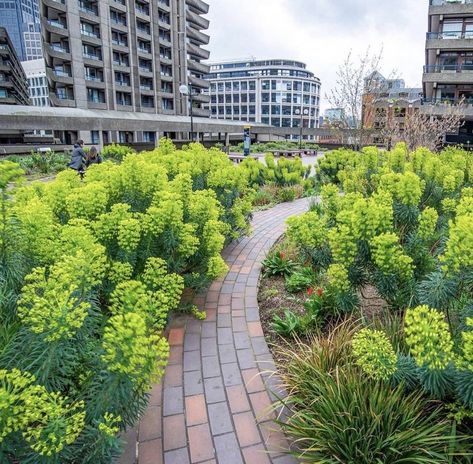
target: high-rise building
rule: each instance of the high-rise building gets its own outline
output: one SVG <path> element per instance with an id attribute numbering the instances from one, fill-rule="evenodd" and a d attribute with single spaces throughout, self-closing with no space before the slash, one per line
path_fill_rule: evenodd
<path id="1" fill-rule="evenodd" d="M 41 33 L 41 25 L 39 11 L 39 0 L 5 0 L 0 2 L 0 26 L 6 28 L 20 61 L 35 60 L 42 57 Z"/>
<path id="2" fill-rule="evenodd" d="M 17 55 L 13 44 L 6 29 L 0 26 L 0 104 L 17 105 L 29 105 L 30 103 L 26 76 Z"/>
<path id="3" fill-rule="evenodd" d="M 262 61 L 232 62 L 219 62 L 211 65 L 210 73 L 207 77 L 210 83 L 210 112 L 212 118 L 229 119 L 267 124 L 276 127 L 298 127 L 317 128 L 319 123 L 321 82 L 313 73 L 307 70 L 304 63 L 291 60 L 260 60 Z"/>
<path id="4" fill-rule="evenodd" d="M 423 75 L 424 96 L 426 103 L 457 103 L 463 99 L 465 105 L 465 121 L 459 132 L 468 139 L 472 139 L 473 133 L 473 113 L 471 109 L 473 102 L 473 6 L 472 0 L 430 0 L 428 15 L 428 28 L 426 44 L 426 62 Z M 431 111 L 435 112 L 435 104 Z M 458 139 L 454 143 L 462 141 Z"/>
<path id="5" fill-rule="evenodd" d="M 205 116 L 209 114 L 200 106 L 208 100 L 208 96 L 201 94 L 210 84 L 203 78 L 210 68 L 202 62 L 209 58 L 209 51 L 202 47 L 209 43 L 209 36 L 203 32 L 209 27 L 209 21 L 204 17 L 210 6 L 200 0 L 41 0 L 42 24 L 46 70 L 50 88 L 50 99 L 53 106 L 184 115 L 189 114 L 189 98 L 179 93 L 180 84 L 189 84 L 193 89 L 194 116 Z"/>
<path id="6" fill-rule="evenodd" d="M 25 61 L 21 63 L 27 78 L 30 98 L 33 106 L 38 106 L 42 107 L 49 106 L 49 92 L 44 59 L 35 60 Z"/>

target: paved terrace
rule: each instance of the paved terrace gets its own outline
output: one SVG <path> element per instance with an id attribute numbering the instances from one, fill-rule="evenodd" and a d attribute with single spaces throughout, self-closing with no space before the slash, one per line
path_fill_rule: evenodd
<path id="1" fill-rule="evenodd" d="M 224 279 L 214 282 L 206 294 L 195 299 L 195 303 L 207 312 L 207 319 L 201 322 L 190 317 L 179 317 L 172 322 L 169 334 L 171 349 L 170 359 L 162 383 L 153 387 L 149 406 L 137 430 L 131 430 L 127 435 L 127 449 L 119 464 L 290 464 L 298 462 L 283 452 L 289 446 L 282 432 L 271 420 L 274 416 L 271 405 L 278 390 L 277 379 L 269 373 L 275 366 L 265 340 L 260 322 L 257 295 L 261 264 L 271 247 L 284 232 L 286 218 L 307 211 L 309 200 L 303 199 L 291 203 L 278 205 L 270 210 L 254 214 L 252 235 L 229 245 L 223 255 L 230 268 Z"/>

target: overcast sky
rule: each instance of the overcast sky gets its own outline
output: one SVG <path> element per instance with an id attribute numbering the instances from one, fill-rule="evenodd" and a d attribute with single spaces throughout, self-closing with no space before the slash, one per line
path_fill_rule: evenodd
<path id="1" fill-rule="evenodd" d="M 374 51 L 383 47 L 384 53 L 382 68 L 388 76 L 394 69 L 399 76 L 405 79 L 408 86 L 421 87 L 422 71 L 427 21 L 428 0 L 206 0 L 209 4 L 211 61 L 254 58 L 258 59 L 275 58 L 284 58 L 302 61 L 322 80 L 322 92 L 324 96 L 335 84 L 337 68 L 351 49 L 357 54 L 362 54 L 369 45 Z M 325 108 L 329 105 L 325 100 L 321 106 Z"/>

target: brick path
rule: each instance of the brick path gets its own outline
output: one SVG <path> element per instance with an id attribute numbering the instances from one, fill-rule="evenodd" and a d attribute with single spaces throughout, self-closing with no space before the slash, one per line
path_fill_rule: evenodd
<path id="1" fill-rule="evenodd" d="M 230 245 L 225 249 L 223 255 L 230 269 L 226 277 L 213 283 L 206 295 L 196 298 L 195 303 L 207 312 L 207 320 L 199 321 L 189 317 L 179 317 L 172 322 L 169 337 L 171 352 L 163 381 L 152 390 L 149 406 L 137 430 L 131 430 L 126 437 L 128 446 L 119 464 L 287 464 L 296 462 L 293 458 L 284 454 L 287 444 L 283 434 L 271 420 L 275 415 L 269 410 L 278 390 L 277 379 L 267 372 L 274 368 L 273 360 L 264 338 L 259 316 L 257 289 L 262 259 L 285 230 L 285 221 L 287 217 L 307 211 L 308 200 L 304 199 L 292 203 L 279 205 L 267 211 L 255 213 L 253 224 L 253 234 Z"/>

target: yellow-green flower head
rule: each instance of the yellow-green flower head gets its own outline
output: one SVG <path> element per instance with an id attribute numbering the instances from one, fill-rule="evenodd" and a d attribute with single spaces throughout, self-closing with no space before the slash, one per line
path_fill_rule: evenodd
<path id="1" fill-rule="evenodd" d="M 25 429 L 22 434 L 24 438 L 31 448 L 37 453 L 43 456 L 53 456 L 61 452 L 65 447 L 74 443 L 84 428 L 85 418 L 84 402 L 79 402 L 71 404 L 67 398 L 58 393 L 49 393 L 42 387 L 39 386 L 30 391 L 30 401 L 27 405 L 27 411 L 31 411 L 32 413 L 28 420 L 29 424 Z"/>
<path id="2" fill-rule="evenodd" d="M 108 437 L 113 438 L 118 434 L 122 420 L 120 416 L 117 416 L 111 413 L 105 413 L 102 421 L 100 421 L 98 428 L 100 432 L 101 432 Z"/>
<path id="3" fill-rule="evenodd" d="M 81 328 L 91 306 L 79 298 L 76 276 L 72 275 L 60 266 L 55 266 L 51 268 L 48 278 L 45 268 L 36 268 L 25 279 L 26 283 L 22 290 L 22 294 L 18 304 L 18 315 L 20 319 L 33 333 L 44 335 L 46 341 L 53 342 L 74 337 Z"/>
<path id="4" fill-rule="evenodd" d="M 376 380 L 388 380 L 397 371 L 397 357 L 390 341 L 384 332 L 368 329 L 363 329 L 356 334 L 352 342 L 353 352 L 357 363 L 367 375 Z"/>
<path id="5" fill-rule="evenodd" d="M 27 424 L 28 419 L 25 402 L 29 389 L 35 382 L 35 377 L 27 372 L 22 372 L 16 368 L 10 371 L 6 370 L 0 370 L 0 444 L 10 434 L 21 430 Z"/>
<path id="6" fill-rule="evenodd" d="M 418 235 L 420 239 L 426 240 L 430 240 L 434 235 L 437 225 L 439 217 L 438 212 L 433 208 L 427 207 L 421 214 L 419 220 Z"/>
<path id="7" fill-rule="evenodd" d="M 405 323 L 405 327 L 406 341 L 410 348 L 412 354 L 419 366 L 434 370 L 443 370 L 447 368 L 450 362 L 454 361 L 453 342 L 448 326 L 442 313 L 426 306 L 420 306 L 414 309 L 409 309 L 406 314 Z"/>
<path id="8" fill-rule="evenodd" d="M 121 375 L 127 376 L 141 391 L 146 391 L 152 382 L 157 381 L 162 375 L 163 368 L 166 364 L 169 352 L 169 347 L 165 339 L 154 335 L 150 335 L 143 317 L 135 313 L 113 315 L 109 320 L 104 332 L 102 344 L 104 352 L 101 357 L 108 371 Z"/>
<path id="9" fill-rule="evenodd" d="M 348 271 L 344 265 L 340 264 L 331 264 L 328 269 L 326 275 L 328 282 L 328 288 L 335 293 L 342 293 L 347 292 L 350 288 L 350 282 L 348 276 Z"/>
<path id="10" fill-rule="evenodd" d="M 468 215 L 466 216 L 458 216 L 455 222 L 451 221 L 449 225 L 449 238 L 447 242 L 445 254 L 440 257 L 440 261 L 444 263 L 444 269 L 450 273 L 459 271 L 463 268 L 469 268 L 473 266 L 473 216 Z"/>

